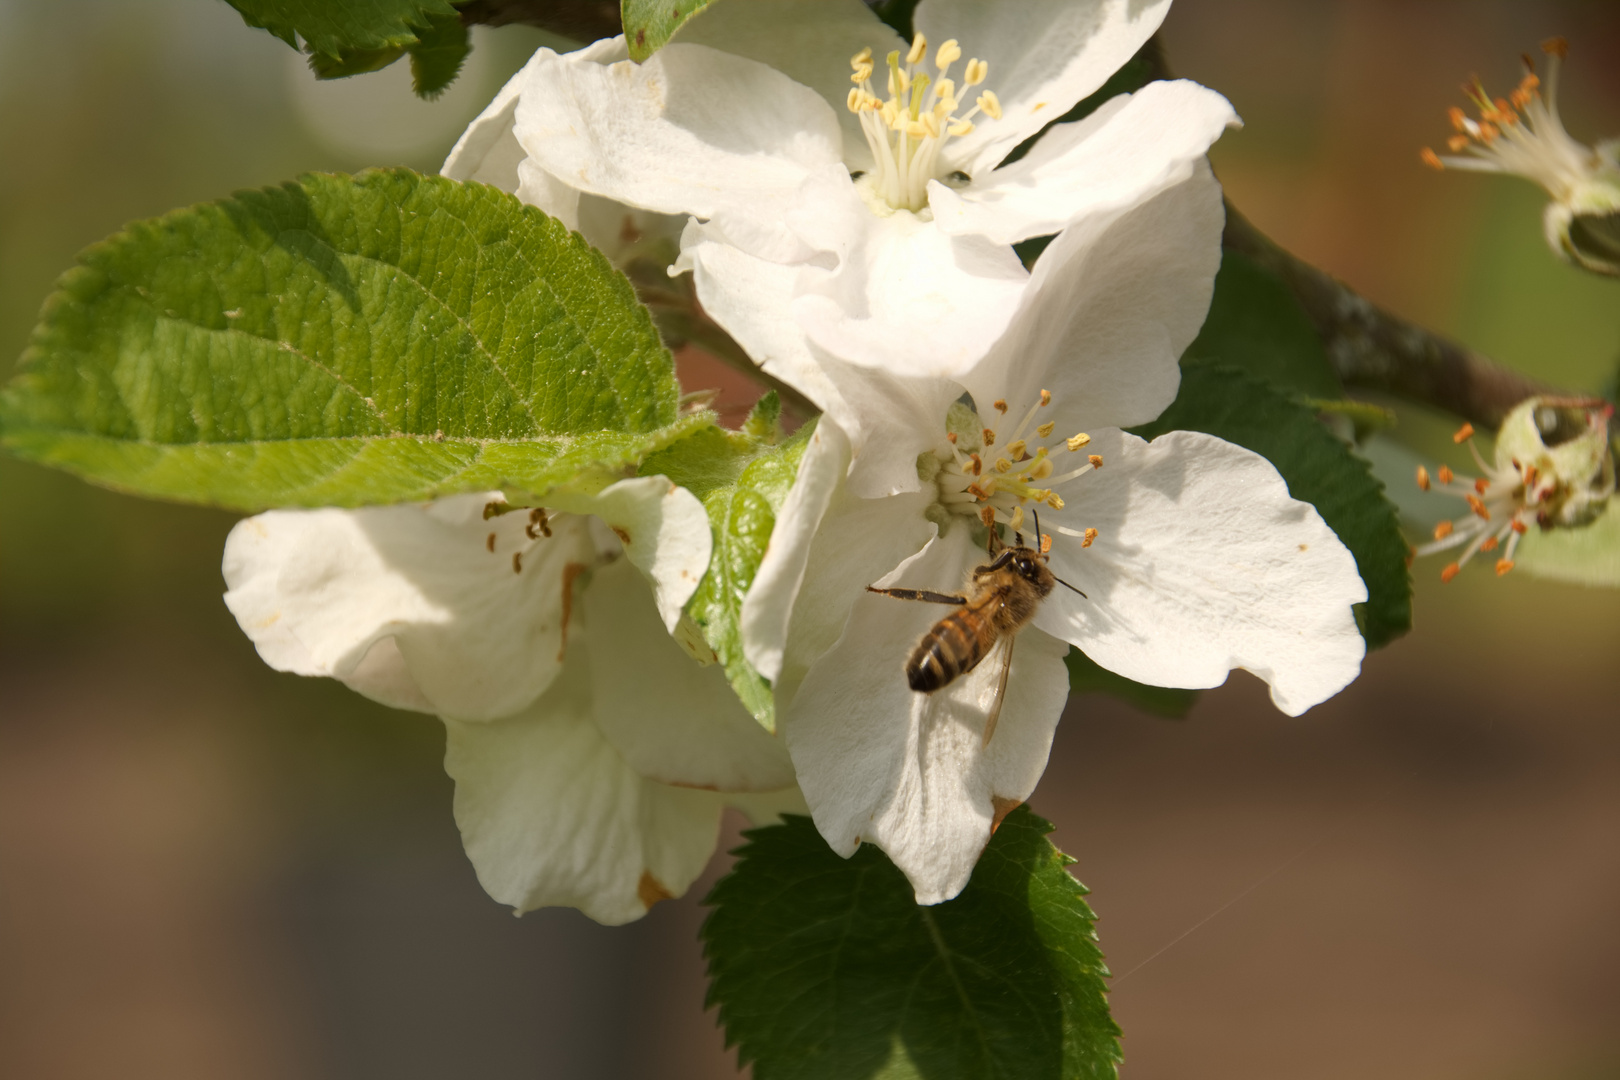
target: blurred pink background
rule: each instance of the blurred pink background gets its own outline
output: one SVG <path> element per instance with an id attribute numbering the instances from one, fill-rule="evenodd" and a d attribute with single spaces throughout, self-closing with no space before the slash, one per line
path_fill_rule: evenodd
<path id="1" fill-rule="evenodd" d="M 49 472 L 0 459 L 0 1076 L 44 1080 L 99 1078 L 729 1077 L 736 1068 L 703 1004 L 700 886 L 632 927 L 608 931 L 567 910 L 512 917 L 482 894 L 457 843 L 437 721 L 375 707 L 335 686 L 269 672 L 221 605 L 218 564 L 229 515 L 120 498 Z M 1074 699 L 1033 807 L 1053 820 L 1098 913 L 1131 1080 L 1573 1080 L 1620 1076 L 1620 595 L 1473 571 L 1442 588 L 1437 565 L 1416 566 L 1418 625 L 1341 696 L 1297 720 L 1273 711 L 1259 682 L 1240 673 L 1181 722 L 1154 720 L 1104 698 Z M 1217 147 L 1216 166 L 1236 205 L 1279 240 L 1393 309 L 1557 383 L 1596 390 L 1620 365 L 1620 282 L 1593 280 L 1554 262 L 1540 243 L 1538 192 L 1509 180 L 1425 171 L 1416 154 L 1448 133 L 1444 115 L 1471 71 L 1503 91 L 1517 79 L 1517 55 L 1558 32 L 1572 41 L 1561 102 L 1573 133 L 1589 140 L 1620 133 L 1620 10 L 1611 2 L 1180 0 L 1164 30 L 1173 69 L 1228 94 L 1248 124 Z M 434 169 L 462 127 L 542 37 L 524 29 L 479 33 L 473 69 L 442 102 L 411 102 L 400 70 L 317 87 L 287 48 L 212 0 L 0 0 L 0 372 L 20 353 L 39 304 L 78 250 L 132 219 L 309 171 L 396 163 Z M 1431 458 L 1451 456 L 1447 420 L 1404 413 L 1400 435 Z M 747 407 L 739 387 L 721 405 Z"/>

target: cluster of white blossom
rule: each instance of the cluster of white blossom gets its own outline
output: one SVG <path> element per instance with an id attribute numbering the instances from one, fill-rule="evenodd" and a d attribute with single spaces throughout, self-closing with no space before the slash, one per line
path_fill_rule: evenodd
<path id="1" fill-rule="evenodd" d="M 831 847 L 848 856 L 863 841 L 882 846 L 929 904 L 958 894 L 1001 815 L 1033 792 L 1069 689 L 1064 657 L 1072 645 L 1106 668 L 1146 684 L 1208 688 L 1241 667 L 1267 681 L 1278 709 L 1298 715 L 1356 677 L 1364 649 L 1351 606 L 1367 597 L 1350 552 L 1261 456 L 1209 436 L 1179 431 L 1148 443 L 1119 429 L 1153 420 L 1177 395 L 1179 356 L 1203 323 L 1220 260 L 1222 199 L 1203 155 L 1236 117 L 1223 97 L 1188 81 L 1155 82 L 1074 122 L 1049 125 L 1098 89 L 1158 29 L 1170 0 L 922 0 L 906 43 L 857 0 L 753 0 L 715 3 L 645 64 L 630 63 L 621 38 L 562 55 L 543 48 L 466 132 L 443 171 L 511 191 L 611 251 L 625 219 L 679 231 L 678 273 L 692 273 L 702 307 L 764 368 L 824 409 L 741 613 L 745 653 L 776 694 L 778 731 L 766 732 L 737 704 L 718 666 L 700 667 L 670 636 L 709 561 L 711 529 L 697 498 L 659 477 L 624 480 L 595 495 L 551 493 L 547 513 L 508 509 L 498 493 L 362 511 L 277 511 L 241 523 L 226 548 L 227 601 L 268 662 L 281 670 L 336 677 L 375 699 L 445 717 L 458 823 L 485 888 L 517 909 L 568 903 L 603 921 L 624 921 L 691 884 L 712 851 L 724 805 L 760 818 L 805 804 Z M 1036 536 L 1055 574 L 1072 587 L 1051 594 L 1020 636 L 1002 696 L 995 664 L 984 663 L 931 695 L 911 690 L 906 655 L 944 609 L 868 593 L 868 584 L 953 592 L 983 555 L 989 527 Z M 1055 235 L 1030 272 L 1012 245 Z M 983 738 L 996 699 L 1003 701 L 993 740 Z"/>

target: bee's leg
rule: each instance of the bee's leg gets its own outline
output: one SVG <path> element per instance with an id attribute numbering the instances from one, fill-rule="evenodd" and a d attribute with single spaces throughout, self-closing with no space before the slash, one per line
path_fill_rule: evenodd
<path id="1" fill-rule="evenodd" d="M 879 588 L 868 585 L 866 591 L 889 596 L 900 599 L 952 605 L 965 605 L 968 601 L 966 596 L 922 590 L 895 588 Z"/>

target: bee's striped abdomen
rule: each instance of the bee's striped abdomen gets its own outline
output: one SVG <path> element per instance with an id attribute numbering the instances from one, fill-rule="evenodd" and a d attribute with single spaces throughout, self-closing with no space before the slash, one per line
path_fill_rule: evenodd
<path id="1" fill-rule="evenodd" d="M 940 689 L 978 664 L 995 640 L 993 631 L 982 613 L 971 608 L 964 608 L 941 619 L 920 641 L 908 661 L 906 671 L 910 687 L 915 691 L 927 693 Z"/>

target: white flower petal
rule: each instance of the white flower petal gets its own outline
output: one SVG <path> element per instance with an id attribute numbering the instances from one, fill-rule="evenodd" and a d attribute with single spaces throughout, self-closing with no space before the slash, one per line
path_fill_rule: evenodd
<path id="1" fill-rule="evenodd" d="M 1206 164 L 1198 163 L 1191 178 L 1135 208 L 1085 218 L 1061 232 L 1040 258 L 1008 333 L 985 360 L 962 380 L 982 410 L 999 397 L 1020 410 L 1034 403 L 1043 388 L 1052 391 L 1053 403 L 1042 418 L 1057 423 L 1065 436 L 1092 428 L 1133 425 L 1154 419 L 1175 399 L 1180 379 L 1178 359 L 1197 334 L 1208 309 L 1220 260 L 1220 236 L 1224 221 L 1220 190 Z"/>
<path id="2" fill-rule="evenodd" d="M 572 576 L 595 561 L 595 549 L 581 518 L 558 518 L 551 538 L 531 541 L 524 534 L 528 515 L 516 512 L 484 521 L 483 506 L 496 495 L 455 496 L 432 504 L 340 510 L 276 510 L 239 523 L 227 541 L 224 563 L 227 604 L 273 668 L 351 680 L 375 644 L 392 636 L 415 684 L 436 712 L 465 719 L 485 719 L 512 714 L 532 701 L 556 676 L 563 647 L 562 610 Z"/>
<path id="3" fill-rule="evenodd" d="M 978 57 L 990 65 L 985 87 L 999 95 L 1004 111 L 1000 121 L 981 120 L 974 132 L 946 144 L 947 168 L 962 168 L 974 177 L 996 166 L 1014 147 L 1102 86 L 1156 31 L 1170 8 L 1170 0 L 1022 0 L 1017 5 L 986 3 L 982 0 L 923 0 L 915 10 L 914 23 L 933 45 L 953 37 L 959 41 L 965 58 Z"/>
<path id="4" fill-rule="evenodd" d="M 1350 606 L 1368 598 L 1353 557 L 1309 504 L 1292 499 L 1276 469 L 1260 455 L 1208 435 L 1178 430 L 1147 443 L 1125 432 L 1098 432 L 1089 450 L 1104 457 L 1104 468 L 1074 483 L 1062 521 L 1072 528 L 1095 527 L 1100 533 L 1090 549 L 1060 534 L 1052 545 L 1052 570 L 1088 595 L 1086 600 L 1060 589 L 1040 608 L 1035 625 L 1078 646 L 1097 663 L 1130 679 L 1161 686 L 1208 687 L 1222 684 L 1232 668 L 1246 668 L 1270 684 L 1272 701 L 1293 716 L 1330 697 L 1356 677 L 1365 648 Z"/>
<path id="5" fill-rule="evenodd" d="M 934 181 L 928 189 L 937 229 L 948 234 L 976 234 L 1000 244 L 1012 244 L 1031 237 L 1054 234 L 1081 216 L 1130 206 L 1187 179 L 1212 144 L 1238 118 L 1226 98 L 1198 84 L 1184 81 L 1151 83 L 1135 94 L 1118 96 L 1081 121 L 1054 126 L 1022 160 L 974 178 L 976 182 L 959 191 Z"/>
<path id="6" fill-rule="evenodd" d="M 802 281 L 792 309 L 813 343 L 847 361 L 903 376 L 954 377 L 980 360 L 1004 331 L 1029 277 L 1012 248 L 973 236 L 950 236 L 912 214 L 901 212 L 875 221 L 875 226 L 866 230 L 833 273 Z"/>
<path id="7" fill-rule="evenodd" d="M 940 443 L 945 409 L 961 394 L 961 387 L 946 380 L 903 378 L 872 368 L 848 363 L 814 348 L 788 312 L 800 279 L 823 273 L 813 268 L 795 268 L 758 259 L 725 244 L 703 241 L 702 227 L 689 228 L 680 266 L 691 269 L 702 306 L 767 372 L 798 389 L 837 423 L 851 441 L 853 457 L 849 485 L 854 495 L 873 496 L 917 490 L 916 457 Z"/>
<path id="8" fill-rule="evenodd" d="M 774 683 L 780 677 L 790 622 L 813 544 L 825 512 L 849 466 L 849 442 L 837 424 L 824 417 L 818 424 L 803 453 L 793 485 L 777 513 L 769 542 L 743 603 L 739 620 L 746 659 L 759 673 Z"/>
<path id="9" fill-rule="evenodd" d="M 783 815 L 788 814 L 809 815 L 810 811 L 802 793 L 796 785 L 776 792 L 726 796 L 726 805 L 735 808 L 745 815 L 752 826 L 761 827 L 780 823 Z"/>
<path id="10" fill-rule="evenodd" d="M 783 742 L 762 728 L 740 704 L 719 665 L 700 666 L 677 645 L 660 623 L 643 579 L 622 560 L 597 570 L 583 600 L 593 685 L 592 706 L 596 724 L 630 767 L 642 776 L 665 783 L 726 792 L 771 792 L 794 784 L 793 769 Z"/>
<path id="11" fill-rule="evenodd" d="M 703 46 L 672 44 L 641 65 L 627 62 L 606 66 L 537 56 L 516 113 L 516 136 L 537 166 L 579 189 L 643 209 L 708 217 L 748 207 L 764 220 L 792 207 L 796 189 L 818 168 L 840 162 L 841 137 L 836 116 L 818 94 L 765 65 Z"/>
<path id="12" fill-rule="evenodd" d="M 861 498 L 846 487 L 836 493 L 808 552 L 801 588 L 794 603 L 780 675 L 774 687 L 779 708 L 788 707 L 810 666 L 830 650 L 844 632 L 852 609 L 868 584 L 874 584 L 924 548 L 936 533 L 936 527 L 923 515 L 936 496 L 933 490 L 908 492 L 881 498 Z"/>
<path id="13" fill-rule="evenodd" d="M 704 506 L 691 492 L 662 477 L 643 477 L 619 481 L 591 497 L 560 491 L 547 496 L 548 504 L 573 513 L 596 515 L 609 526 L 620 541 L 630 562 L 641 570 L 654 587 L 658 610 L 667 630 L 673 631 L 683 608 L 697 588 L 709 563 L 712 546 L 712 531 Z"/>
<path id="14" fill-rule="evenodd" d="M 574 906 L 601 923 L 615 925 L 638 919 L 656 899 L 683 894 L 705 867 L 717 841 L 722 798 L 712 793 L 664 785 L 637 775 L 590 720 L 590 676 L 584 657 L 571 657 L 562 675 L 539 701 L 519 715 L 491 723 L 470 724 L 447 720 L 446 770 L 455 781 L 454 815 L 481 884 L 493 898 L 521 912 L 545 906 Z"/>
<path id="15" fill-rule="evenodd" d="M 879 59 L 893 49 L 904 51 L 908 46 L 860 0 L 752 0 L 712 4 L 677 30 L 674 41 L 705 45 L 767 64 L 819 93 L 833 110 L 842 127 L 846 160 L 854 170 L 869 168 L 872 161 L 857 117 L 846 108 L 851 72 L 850 58 L 868 46 Z"/>
<path id="16" fill-rule="evenodd" d="M 991 742 L 983 745 L 983 733 L 999 678 L 995 655 L 932 696 L 910 691 L 903 668 L 914 642 L 950 608 L 864 593 L 856 602 L 843 638 L 809 671 L 789 710 L 784 734 L 819 831 L 834 849 L 847 858 L 863 840 L 880 845 L 911 880 L 919 904 L 949 900 L 963 889 L 1000 813 L 1028 797 L 1045 766 L 1052 735 L 1067 696 L 1066 644 L 1033 629 L 1017 636 L 1005 702 Z M 967 527 L 960 525 L 899 566 L 882 584 L 953 590 L 984 554 L 973 549 Z"/>
<path id="17" fill-rule="evenodd" d="M 558 54 L 543 48 L 506 83 L 496 97 L 470 125 L 455 145 L 441 168 L 442 174 L 453 179 L 487 183 L 509 193 L 519 190 L 518 168 L 526 155 L 514 132 L 515 116 L 519 97 L 524 91 L 537 64 L 547 63 Z M 626 59 L 628 55 L 622 36 L 596 42 L 567 56 L 574 60 L 606 64 Z M 544 202 L 534 202 L 550 214 L 551 210 Z"/>

